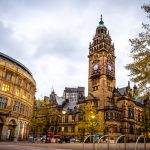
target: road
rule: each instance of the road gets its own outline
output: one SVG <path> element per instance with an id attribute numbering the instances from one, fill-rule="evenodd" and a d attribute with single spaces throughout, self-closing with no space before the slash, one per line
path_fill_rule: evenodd
<path id="1" fill-rule="evenodd" d="M 35 143 L 19 142 L 1 142 L 0 145 L 0 150 L 82 150 L 83 146 L 83 144 L 81 143 L 65 143 L 61 144 L 57 143 Z M 93 150 L 93 144 L 89 144 L 89 143 L 84 145 L 84 150 Z M 129 143 L 131 144 L 127 144 L 127 146 L 126 150 L 134 150 L 135 148 L 135 143 Z M 107 150 L 107 144 L 102 144 L 100 145 L 99 146 L 99 150 Z M 118 145 L 116 150 L 124 150 L 124 144 L 120 144 Z M 144 144 L 140 143 L 138 146 L 138 150 L 144 150 Z M 110 146 L 109 150 L 114 150 L 115 144 L 110 144 Z M 150 150 L 150 143 L 147 144 L 147 149 L 145 150 Z M 97 149 L 97 145 L 96 143 L 96 147 Z"/>

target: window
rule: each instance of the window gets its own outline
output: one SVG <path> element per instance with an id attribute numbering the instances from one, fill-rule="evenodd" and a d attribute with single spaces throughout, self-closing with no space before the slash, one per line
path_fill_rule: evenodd
<path id="1" fill-rule="evenodd" d="M 26 91 L 24 91 L 22 96 L 25 100 L 26 98 Z"/>
<path id="2" fill-rule="evenodd" d="M 65 121 L 67 124 L 68 120 L 68 116 L 65 116 Z"/>
<path id="3" fill-rule="evenodd" d="M 2 91 L 9 92 L 10 90 L 10 85 L 8 84 L 3 83 L 2 86 Z"/>
<path id="4" fill-rule="evenodd" d="M 28 115 L 29 107 L 27 106 L 26 105 L 25 114 L 27 117 Z"/>
<path id="5" fill-rule="evenodd" d="M 72 115 L 72 121 L 75 121 L 75 115 Z"/>
<path id="6" fill-rule="evenodd" d="M 106 113 L 106 117 L 105 115 L 106 119 L 109 119 L 109 115 L 107 111 Z"/>
<path id="7" fill-rule="evenodd" d="M 20 102 L 16 101 L 14 101 L 13 107 L 13 111 L 19 111 L 20 109 Z"/>
<path id="8" fill-rule="evenodd" d="M 24 114 L 25 105 L 23 104 L 21 104 L 20 107 L 20 113 L 23 114 Z"/>
<path id="9" fill-rule="evenodd" d="M 21 85 L 22 80 L 20 79 L 22 78 L 18 78 L 17 80 L 17 84 L 20 85 Z"/>
<path id="10" fill-rule="evenodd" d="M 98 101 L 94 101 L 94 106 L 97 107 L 98 107 Z"/>
<path id="11" fill-rule="evenodd" d="M 134 110 L 130 108 L 128 108 L 128 116 L 130 119 L 134 119 Z"/>
<path id="12" fill-rule="evenodd" d="M 134 134 L 134 131 L 133 126 L 130 126 L 129 130 L 130 132 L 130 134 Z"/>
<path id="13" fill-rule="evenodd" d="M 138 120 L 140 123 L 140 113 L 138 113 Z"/>
<path id="14" fill-rule="evenodd" d="M 68 132 L 68 127 L 64 127 L 64 132 Z"/>
<path id="15" fill-rule="evenodd" d="M 1 97 L 0 98 L 0 108 L 6 108 L 7 104 L 7 98 Z"/>
<path id="16" fill-rule="evenodd" d="M 114 113 L 110 112 L 110 119 L 113 119 L 113 114 Z"/>
<path id="17" fill-rule="evenodd" d="M 12 76 L 12 73 L 9 71 L 7 71 L 5 75 L 6 80 L 11 80 Z"/>
<path id="18" fill-rule="evenodd" d="M 75 126 L 72 126 L 71 128 L 71 132 L 75 132 Z"/>
<path id="19" fill-rule="evenodd" d="M 19 96 L 20 96 L 20 89 L 18 88 L 16 88 L 16 95 Z"/>

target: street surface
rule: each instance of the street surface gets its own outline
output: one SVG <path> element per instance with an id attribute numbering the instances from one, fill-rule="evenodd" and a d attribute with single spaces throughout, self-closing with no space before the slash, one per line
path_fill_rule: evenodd
<path id="1" fill-rule="evenodd" d="M 0 142 L 0 150 L 82 150 L 83 144 L 81 143 L 62 143 L 64 144 L 56 143 L 36 143 L 20 142 Z M 93 144 L 86 143 L 84 146 L 84 150 L 93 150 Z M 126 150 L 135 150 L 135 143 L 129 143 L 131 144 L 127 144 L 127 146 Z M 99 145 L 99 150 L 107 150 L 107 144 L 105 143 Z M 118 145 L 116 150 L 124 150 L 124 144 L 120 144 Z M 138 145 L 138 150 L 144 150 L 144 144 L 140 143 Z M 109 150 L 114 150 L 115 146 L 115 144 L 110 144 L 110 146 Z M 147 149 L 145 150 L 150 150 L 150 143 L 147 144 Z M 96 148 L 97 148 L 97 143 L 96 146 L 95 144 Z"/>

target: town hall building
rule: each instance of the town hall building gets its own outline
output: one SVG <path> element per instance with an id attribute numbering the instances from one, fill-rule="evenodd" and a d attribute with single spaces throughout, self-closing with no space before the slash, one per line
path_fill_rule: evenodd
<path id="1" fill-rule="evenodd" d="M 80 133 L 78 130 L 78 124 L 81 120 L 79 111 L 83 106 L 84 104 L 89 103 L 97 110 L 99 117 L 100 123 L 100 127 L 99 135 L 109 134 L 111 139 L 115 139 L 122 134 L 126 135 L 128 140 L 135 139 L 142 133 L 143 129 L 143 101 L 138 98 L 138 89 L 135 84 L 132 89 L 129 81 L 126 86 L 122 88 L 116 88 L 115 63 L 116 56 L 115 55 L 115 48 L 108 30 L 103 21 L 101 15 L 101 19 L 98 25 L 94 36 L 89 46 L 89 56 L 88 54 L 89 62 L 89 66 L 88 71 L 89 69 L 88 80 L 88 95 L 85 99 L 84 95 L 79 98 L 76 105 L 74 109 L 70 109 L 65 107 L 64 103 L 59 104 L 55 95 L 54 90 L 51 94 L 49 100 L 52 107 L 54 103 L 56 109 L 59 108 L 59 110 L 65 108 L 66 114 L 62 116 L 65 118 L 63 124 L 65 127 L 65 135 L 70 136 L 79 137 Z M 57 134 L 61 133 L 60 128 L 62 124 L 58 122 L 57 126 L 59 129 Z"/>

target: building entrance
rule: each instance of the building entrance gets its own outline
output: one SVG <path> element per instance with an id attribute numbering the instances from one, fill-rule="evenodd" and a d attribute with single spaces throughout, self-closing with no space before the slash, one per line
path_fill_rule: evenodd
<path id="1" fill-rule="evenodd" d="M 2 119 L 0 117 L 0 141 L 2 136 L 3 123 Z"/>
<path id="2" fill-rule="evenodd" d="M 13 141 L 16 135 L 15 134 L 15 130 L 17 125 L 15 121 L 16 120 L 12 120 L 9 122 L 7 134 L 7 139 L 11 141 Z"/>

